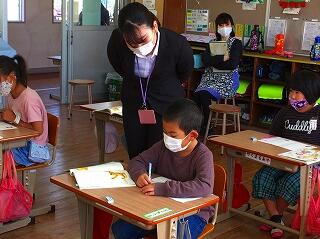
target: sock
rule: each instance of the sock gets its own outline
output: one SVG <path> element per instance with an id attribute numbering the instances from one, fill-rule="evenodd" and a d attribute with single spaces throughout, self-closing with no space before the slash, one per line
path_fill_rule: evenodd
<path id="1" fill-rule="evenodd" d="M 282 219 L 282 215 L 274 215 L 270 217 L 270 220 L 277 223 L 281 223 Z"/>

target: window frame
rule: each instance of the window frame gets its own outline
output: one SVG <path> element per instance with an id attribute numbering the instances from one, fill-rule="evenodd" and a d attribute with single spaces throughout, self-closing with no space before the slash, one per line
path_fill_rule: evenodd
<path id="1" fill-rule="evenodd" d="M 63 5 L 62 0 L 61 1 L 61 20 L 59 21 L 55 20 L 54 15 L 54 1 L 56 0 L 52 0 L 52 23 L 55 24 L 61 24 L 62 22 L 62 3 Z"/>
<path id="2" fill-rule="evenodd" d="M 8 4 L 7 7 L 7 13 L 8 23 L 26 23 L 26 0 L 19 0 L 21 4 L 21 1 L 23 5 L 22 7 L 23 9 L 20 8 L 19 11 L 20 9 L 20 14 L 24 14 L 22 16 L 23 20 L 14 21 L 10 20 L 9 19 Z"/>

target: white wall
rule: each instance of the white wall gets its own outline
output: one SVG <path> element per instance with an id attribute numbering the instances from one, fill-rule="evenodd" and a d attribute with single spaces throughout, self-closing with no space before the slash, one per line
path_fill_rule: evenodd
<path id="1" fill-rule="evenodd" d="M 54 55 L 61 55 L 61 24 L 52 23 L 52 0 L 25 0 L 25 23 L 8 23 L 8 42 L 14 49 L 26 59 L 29 70 L 46 71 L 51 67 L 55 67 L 50 60 L 47 59 L 47 56 Z"/>

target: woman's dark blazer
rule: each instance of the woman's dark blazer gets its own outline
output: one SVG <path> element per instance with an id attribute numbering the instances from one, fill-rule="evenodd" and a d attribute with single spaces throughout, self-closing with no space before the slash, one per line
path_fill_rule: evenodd
<path id="1" fill-rule="evenodd" d="M 170 30 L 164 28 L 160 28 L 160 39 L 158 53 L 153 71 L 150 78 L 148 90 L 147 101 L 148 106 L 152 108 L 161 115 L 169 104 L 176 100 L 184 97 L 185 93 L 181 84 L 190 77 L 193 69 L 193 55 L 192 50 L 187 40 L 182 36 Z M 139 109 L 142 105 L 142 98 L 140 89 L 139 78 L 134 75 L 134 66 L 135 56 L 126 44 L 119 29 L 115 29 L 112 33 L 108 45 L 107 51 L 109 60 L 114 69 L 123 77 L 123 82 L 121 94 L 121 100 L 124 107 L 135 109 Z"/>

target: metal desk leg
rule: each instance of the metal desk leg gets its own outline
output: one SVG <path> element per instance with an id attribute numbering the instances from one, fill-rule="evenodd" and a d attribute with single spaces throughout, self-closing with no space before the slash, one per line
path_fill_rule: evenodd
<path id="1" fill-rule="evenodd" d="M 312 170 L 313 166 L 312 165 L 310 166 L 304 166 L 300 167 L 300 211 L 301 219 L 300 230 L 299 239 L 301 239 L 305 238 L 306 231 L 305 233 L 305 231 L 306 219 L 309 206 L 310 198 L 310 194 L 312 175 Z"/>
<path id="2" fill-rule="evenodd" d="M 229 149 L 227 149 L 227 199 L 226 197 L 227 203 L 227 208 L 226 213 L 229 213 L 229 208 L 233 207 L 232 206 L 233 193 L 234 177 L 234 160 L 232 156 L 228 153 Z"/>
<path id="3" fill-rule="evenodd" d="M 99 158 L 99 163 L 103 163 L 105 162 L 104 158 L 105 154 L 105 121 L 97 118 L 96 116 L 95 118 L 96 122 L 97 138 L 98 142 Z"/>
<path id="4" fill-rule="evenodd" d="M 164 221 L 158 224 L 157 225 L 157 238 L 160 239 L 176 239 L 177 237 L 177 226 L 178 218 L 172 218 L 174 219 Z"/>
<path id="5" fill-rule="evenodd" d="M 92 239 L 93 229 L 93 215 L 94 207 L 78 197 L 78 206 L 80 223 L 81 239 Z"/>

